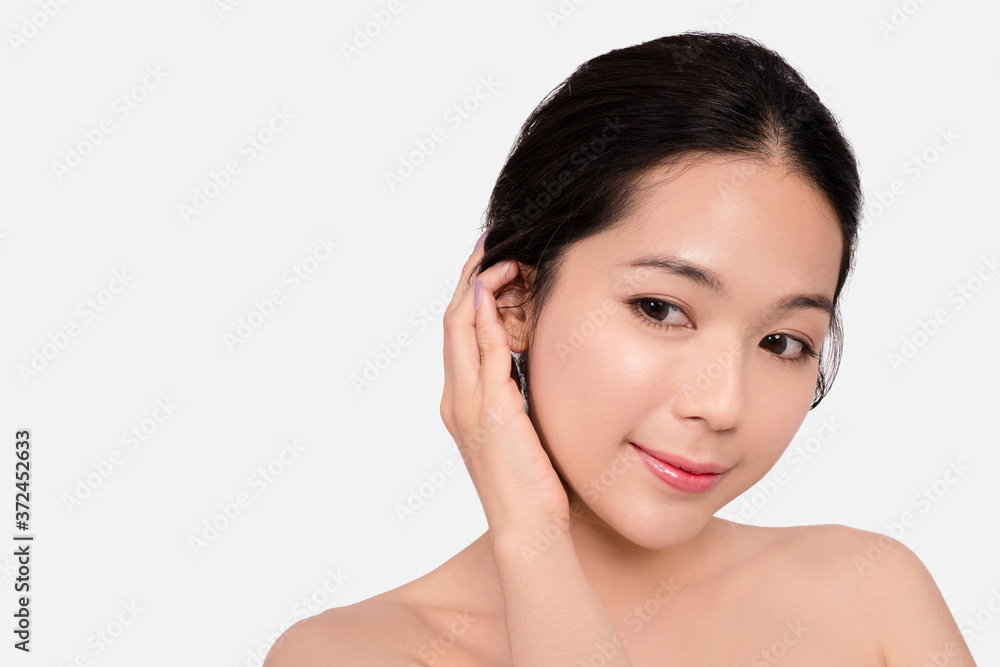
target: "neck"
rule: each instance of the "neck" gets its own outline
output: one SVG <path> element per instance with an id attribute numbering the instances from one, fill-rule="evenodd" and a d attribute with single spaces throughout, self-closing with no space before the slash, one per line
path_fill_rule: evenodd
<path id="1" fill-rule="evenodd" d="M 665 548 L 649 548 L 635 543 L 609 527 L 595 515 L 587 515 L 571 524 L 571 533 L 581 566 L 613 619 L 619 621 L 630 611 L 653 599 L 663 602 L 684 590 L 690 590 L 709 577 L 712 570 L 718 567 L 721 553 L 718 547 L 723 522 L 713 516 L 693 538 Z"/>
<path id="2" fill-rule="evenodd" d="M 570 531 L 579 561 L 588 579 L 615 623 L 620 623 L 635 609 L 647 603 L 654 607 L 707 579 L 722 565 L 722 559 L 730 549 L 725 540 L 735 525 L 712 516 L 693 538 L 665 549 L 650 549 L 625 538 L 586 507 L 572 516 Z M 491 567 L 479 571 L 483 576 L 479 582 L 480 590 L 487 594 L 480 598 L 500 617 L 503 613 L 503 599 L 496 571 L 493 567 L 490 537 L 487 531 L 470 546 L 469 556 L 476 560 L 482 558 L 490 562 Z"/>

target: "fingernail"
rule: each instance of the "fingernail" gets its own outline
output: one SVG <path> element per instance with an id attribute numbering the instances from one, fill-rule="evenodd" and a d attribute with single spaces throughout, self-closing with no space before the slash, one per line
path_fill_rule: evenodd
<path id="1" fill-rule="evenodd" d="M 481 302 L 482 296 L 483 283 L 480 279 L 476 279 L 474 286 L 474 304 L 475 310 L 478 310 Z"/>
<path id="2" fill-rule="evenodd" d="M 488 228 L 476 242 L 474 250 L 478 250 L 483 244 L 485 239 L 489 232 Z"/>

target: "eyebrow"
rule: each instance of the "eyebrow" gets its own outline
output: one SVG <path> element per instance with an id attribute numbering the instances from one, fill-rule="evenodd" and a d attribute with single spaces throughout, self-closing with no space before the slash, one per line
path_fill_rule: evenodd
<path id="1" fill-rule="evenodd" d="M 671 255 L 648 255 L 620 265 L 627 268 L 650 268 L 686 278 L 714 292 L 721 297 L 727 296 L 727 290 L 719 277 L 706 268 Z M 823 293 L 811 293 L 786 296 L 776 300 L 772 305 L 772 310 L 776 312 L 787 312 L 795 310 L 814 309 L 821 311 L 832 317 L 834 308 L 832 300 Z"/>

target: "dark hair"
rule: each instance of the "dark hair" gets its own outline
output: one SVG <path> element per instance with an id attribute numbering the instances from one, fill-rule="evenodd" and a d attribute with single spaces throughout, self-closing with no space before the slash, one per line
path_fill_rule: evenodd
<path id="1" fill-rule="evenodd" d="M 636 203 L 640 178 L 654 168 L 707 153 L 777 162 L 800 174 L 825 194 L 840 221 L 843 243 L 833 316 L 820 353 L 820 369 L 812 409 L 826 396 L 838 369 L 843 344 L 839 302 L 840 293 L 853 267 L 862 199 L 856 158 L 836 119 L 795 69 L 778 54 L 751 39 L 735 34 L 686 32 L 611 51 L 582 64 L 535 108 L 523 125 L 494 186 L 486 212 L 485 254 L 474 273 L 510 258 L 533 267 L 531 285 L 525 296 L 534 305 L 528 331 L 533 333 L 539 312 L 556 279 L 568 245 L 614 227 Z M 527 352 L 513 355 L 527 411 Z"/>

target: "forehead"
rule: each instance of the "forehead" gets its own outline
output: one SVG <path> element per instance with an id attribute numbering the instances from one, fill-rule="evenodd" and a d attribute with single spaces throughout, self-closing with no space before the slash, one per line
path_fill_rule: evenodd
<path id="1" fill-rule="evenodd" d="M 669 254 L 710 269 L 719 275 L 727 286 L 733 283 L 775 292 L 801 290 L 833 294 L 838 279 L 843 237 L 836 214 L 825 195 L 799 174 L 780 164 L 718 156 L 704 156 L 649 170 L 640 181 L 632 208 L 614 228 L 581 241 L 572 251 L 578 268 L 592 275 L 618 270 L 636 259 L 658 253 Z"/>

